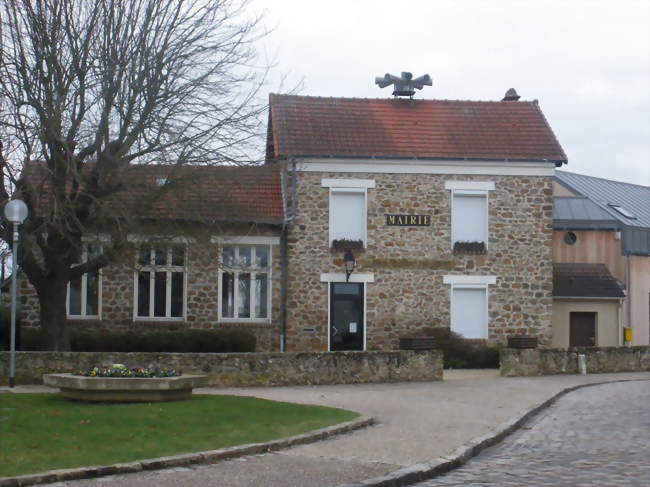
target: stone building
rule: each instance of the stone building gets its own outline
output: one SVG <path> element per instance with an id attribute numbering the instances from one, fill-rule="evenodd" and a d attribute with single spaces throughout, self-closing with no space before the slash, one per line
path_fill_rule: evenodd
<path id="1" fill-rule="evenodd" d="M 258 350 L 278 350 L 279 343 L 281 263 L 280 244 L 284 218 L 284 204 L 282 194 L 282 174 L 278 167 L 208 167 L 132 166 L 126 179 L 129 188 L 111 201 L 109 207 L 111 212 L 137 212 L 141 225 L 128 236 L 130 244 L 117 262 L 69 283 L 67 305 L 68 326 L 136 330 L 195 328 L 244 328 L 256 334 Z M 22 278 L 20 295 L 22 324 L 35 327 L 39 322 L 39 306 L 36 292 L 26 278 Z M 107 228 L 97 228 L 85 235 L 80 257 L 83 261 L 99 250 L 109 237 Z M 43 165 L 32 165 L 32 181 L 44 181 Z M 37 213 L 48 210 L 47 187 L 44 187 Z"/>
<path id="2" fill-rule="evenodd" d="M 174 174 L 160 174 L 164 169 L 138 167 L 140 186 L 168 188 L 168 192 L 143 218 L 142 230 L 131 236 L 133 247 L 119 262 L 69 284 L 68 317 L 72 326 L 118 327 L 142 330 L 163 327 L 243 327 L 258 336 L 258 350 L 384 350 L 397 348 L 399 339 L 431 327 L 446 327 L 469 338 L 502 344 L 509 334 L 536 334 L 543 346 L 551 345 L 553 292 L 553 180 L 555 169 L 568 161 L 536 101 L 520 101 L 510 94 L 498 102 L 395 99 L 358 99 L 271 95 L 265 166 L 254 168 L 191 168 L 192 184 L 174 184 Z M 38 323 L 38 301 L 27 283 L 22 289 L 22 314 L 27 325 Z M 100 229 L 89 238 L 80 258 L 87 258 L 104 239 Z M 173 232 L 160 230 L 173 221 Z"/>
<path id="3" fill-rule="evenodd" d="M 508 96 L 499 102 L 396 99 L 358 99 L 271 95 L 267 143 L 267 164 L 283 163 L 287 167 L 288 249 L 286 350 L 369 350 L 397 348 L 399 338 L 432 326 L 448 327 L 466 337 L 502 343 L 511 334 L 530 334 L 538 336 L 542 345 L 550 345 L 552 332 L 552 297 L 553 176 L 556 168 L 568 160 L 536 102 L 517 101 L 519 96 Z M 354 268 L 346 271 L 346 262 L 354 259 Z"/>

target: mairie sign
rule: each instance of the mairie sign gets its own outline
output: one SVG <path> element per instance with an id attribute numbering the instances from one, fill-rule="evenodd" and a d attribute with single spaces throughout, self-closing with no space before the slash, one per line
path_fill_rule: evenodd
<path id="1" fill-rule="evenodd" d="M 430 215 L 419 215 L 397 214 L 386 214 L 386 224 L 389 226 L 431 226 L 431 220 Z"/>

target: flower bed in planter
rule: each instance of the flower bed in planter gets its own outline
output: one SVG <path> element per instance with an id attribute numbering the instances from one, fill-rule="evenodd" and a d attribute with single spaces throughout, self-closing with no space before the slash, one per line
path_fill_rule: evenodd
<path id="1" fill-rule="evenodd" d="M 182 375 L 172 370 L 127 369 L 124 365 L 117 364 L 112 367 L 106 368 L 96 368 L 75 374 L 66 373 L 56 374 L 45 374 L 42 379 L 45 385 L 59 389 L 61 396 L 68 399 L 91 402 L 156 402 L 185 400 L 191 397 L 193 388 L 207 386 L 209 377 L 201 375 Z"/>

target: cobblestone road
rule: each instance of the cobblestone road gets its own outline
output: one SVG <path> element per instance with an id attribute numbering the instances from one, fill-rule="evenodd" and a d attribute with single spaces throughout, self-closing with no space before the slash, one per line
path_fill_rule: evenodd
<path id="1" fill-rule="evenodd" d="M 539 486 L 570 486 L 574 487 L 593 486 L 650 486 L 650 381 L 607 384 L 585 388 L 568 394 L 500 444 L 488 449 L 461 468 L 435 479 L 417 484 L 421 487 L 446 486 L 480 487 Z"/>

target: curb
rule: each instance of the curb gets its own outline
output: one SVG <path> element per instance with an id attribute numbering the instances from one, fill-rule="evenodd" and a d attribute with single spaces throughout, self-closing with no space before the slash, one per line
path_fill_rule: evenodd
<path id="1" fill-rule="evenodd" d="M 440 457 L 428 463 L 413 465 L 396 470 L 385 475 L 365 480 L 360 482 L 341 484 L 337 487 L 404 487 L 414 483 L 431 479 L 460 467 L 487 448 L 496 444 L 518 429 L 533 417 L 550 406 L 563 396 L 578 389 L 612 383 L 645 381 L 650 379 L 620 379 L 572 386 L 562 390 L 540 404 L 528 410 L 522 416 L 514 417 L 503 423 L 496 429 L 484 435 L 474 439 L 462 445 L 447 456 Z"/>
<path id="2" fill-rule="evenodd" d="M 0 487 L 20 487 L 48 483 L 84 479 L 119 474 L 123 474 L 198 464 L 208 464 L 243 456 L 261 454 L 284 449 L 303 444 L 311 443 L 323 440 L 333 436 L 343 434 L 375 424 L 375 419 L 367 416 L 361 416 L 354 420 L 329 427 L 286 438 L 263 443 L 256 443 L 227 448 L 129 462 L 104 466 L 94 466 L 56 470 L 35 474 L 0 478 Z"/>

